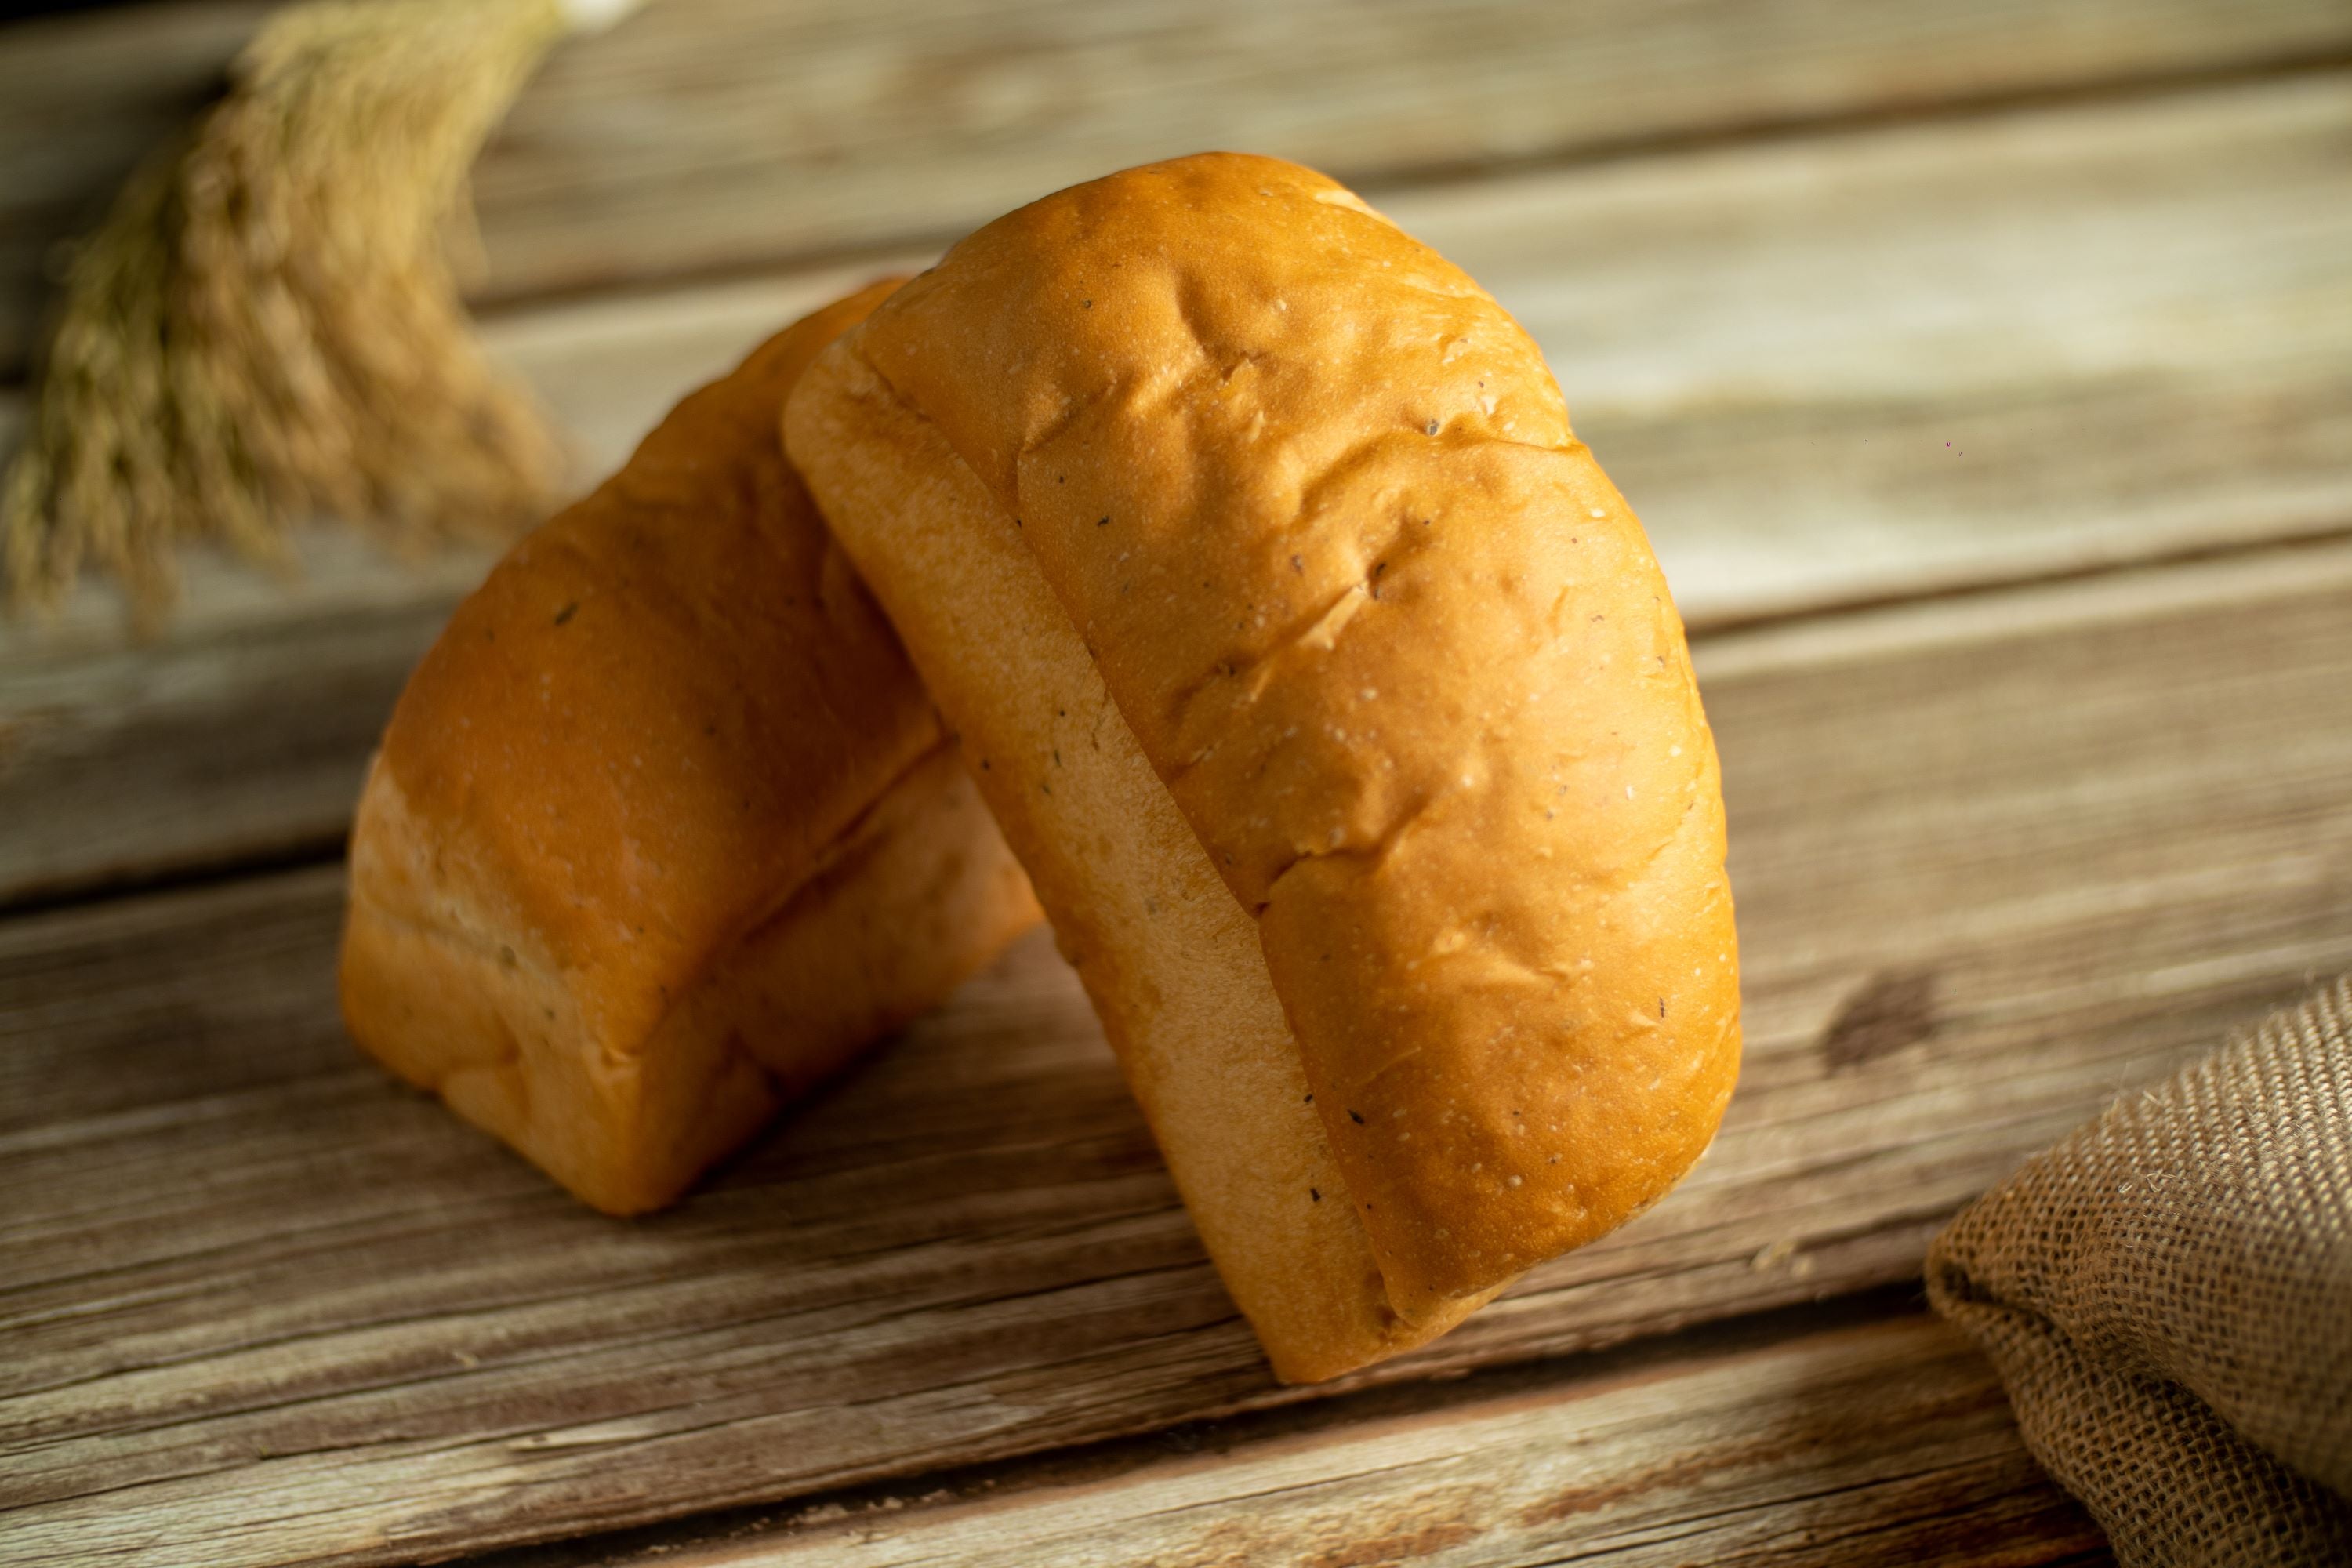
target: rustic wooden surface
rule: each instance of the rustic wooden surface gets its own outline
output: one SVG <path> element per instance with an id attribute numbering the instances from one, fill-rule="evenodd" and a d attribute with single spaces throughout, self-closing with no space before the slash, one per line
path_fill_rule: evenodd
<path id="1" fill-rule="evenodd" d="M 1200 1255 L 1070 977 L 1037 939 L 672 1215 L 630 1226 L 581 1213 L 524 1166 L 354 1061 L 333 1020 L 329 971 L 341 889 L 332 866 L 68 910 L 0 925 L 0 991 L 16 998 L 0 1047 L 0 1188 L 16 1195 L 0 1247 L 7 1310 L 0 1500 L 25 1550 L 100 1549 L 121 1562 L 377 1562 L 600 1528 L 1004 1456 L 1309 1395 L 1273 1386 Z M 1750 1034 L 1745 1081 L 1720 1141 L 1696 1174 L 1642 1222 L 1542 1271 L 1450 1337 L 1360 1384 L 1560 1352 L 1913 1276 L 1931 1230 L 2023 1155 L 2323 971 L 2352 961 L 2352 547 L 2337 543 L 1780 626 L 1703 641 L 1699 666 L 1725 754 Z"/>
<path id="2" fill-rule="evenodd" d="M 1954 6 L 1923 0 L 1698 0 L 1663 16 L 1644 0 L 1533 6 L 1505 0 L 1205 0 L 1173 13 L 1153 0 L 1020 0 L 982 7 L 952 1 L 663 0 L 620 29 L 562 48 L 525 97 L 477 175 L 492 297 L 514 298 L 761 266 L 920 236 L 941 240 L 1060 185 L 1135 162 L 1227 145 L 1291 156 L 1368 183 L 1797 123 L 2339 58 L 2352 47 L 2352 16 L 2336 0 L 2075 0 L 2063 7 L 2011 0 Z M 0 374 L 22 365 L 48 249 L 88 223 L 113 180 L 211 89 L 266 6 L 252 0 L 173 0 L 0 27 Z"/>
<path id="3" fill-rule="evenodd" d="M 625 1225 L 579 1212 L 529 1169 L 353 1058 L 331 1011 L 340 843 L 362 760 L 405 671 L 485 557 L 391 566 L 365 542 L 322 531 L 292 586 L 200 560 L 171 633 L 142 647 L 95 588 L 47 627 L 0 626 L 0 1563 L 388 1563 L 464 1554 L 490 1568 L 698 1563 L 2099 1563 L 2098 1535 L 2023 1456 L 1985 1363 L 1919 1316 L 1908 1287 L 1935 1226 L 2030 1152 L 2352 954 L 2352 12 L 2331 0 L 1641 6 L 1213 4 L 1182 27 L 1140 1 L 835 5 L 673 0 L 552 61 L 481 167 L 489 334 L 604 468 L 672 398 L 790 316 L 1063 179 L 1215 142 L 1328 164 L 1486 281 L 1545 343 L 1585 433 L 1646 517 L 1687 614 L 1726 760 L 1751 1049 L 1726 1133 L 1689 1183 L 1618 1237 L 1545 1268 L 1439 1345 L 1333 1389 L 1276 1388 L 1214 1282 L 1068 974 L 1036 938 L 660 1217 Z M 22 363 L 38 260 L 152 137 L 201 100 L 262 5 L 182 0 L 0 25 L 0 376 Z M 0 386 L 0 448 L 23 396 Z"/>
<path id="4" fill-rule="evenodd" d="M 1390 202 L 1394 216 L 1470 268 L 1531 326 L 1569 390 L 1580 427 L 1644 516 L 1686 616 L 1702 626 L 2346 528 L 2352 499 L 2352 77 L 2327 72 L 2275 82 L 1690 153 L 1424 190 Z M 189 608 L 158 650 L 125 648 L 113 597 L 93 584 L 53 627 L 0 626 L 0 811 L 20 825 L 0 839 L 0 904 L 268 857 L 331 850 L 389 700 L 482 560 L 461 556 L 405 574 L 358 541 L 314 539 L 310 578 L 290 596 L 231 567 L 198 572 Z M 677 394 L 719 370 L 768 331 L 866 274 L 866 267 L 818 268 L 647 299 L 558 305 L 500 318 L 494 337 L 543 387 L 596 468 L 609 468 Z"/>
<path id="5" fill-rule="evenodd" d="M 1083 1568 L 1108 1563 L 1217 1568 L 1274 1563 L 1412 1563 L 1433 1568 L 1522 1568 L 1601 1562 L 1621 1568 L 1759 1568 L 1798 1561 L 1825 1566 L 2094 1564 L 2111 1561 L 2095 1526 L 2042 1479 L 2019 1440 L 2004 1397 L 1983 1359 L 1933 1321 L 1906 1316 L 1728 1346 L 1664 1345 L 1639 1358 L 1601 1358 L 1470 1384 L 1398 1413 L 1359 1399 L 1315 1422 L 1240 1420 L 1179 1431 L 1174 1443 L 1116 1446 L 1048 1475 L 984 1475 L 926 1491 L 892 1488 L 768 1518 L 734 1517 L 656 1540 L 614 1539 L 499 1556 L 495 1568 Z"/>

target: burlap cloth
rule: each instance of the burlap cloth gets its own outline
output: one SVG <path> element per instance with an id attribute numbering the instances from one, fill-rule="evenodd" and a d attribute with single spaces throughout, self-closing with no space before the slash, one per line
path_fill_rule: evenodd
<path id="1" fill-rule="evenodd" d="M 2153 1089 L 2130 1094 L 1960 1215 L 1932 1246 L 1927 1277 L 1933 1304 L 1988 1352 L 2008 1388 L 2026 1442 L 2051 1474 L 2088 1506 L 2125 1564 L 2352 1564 L 2352 978 L 2347 976 Z"/>

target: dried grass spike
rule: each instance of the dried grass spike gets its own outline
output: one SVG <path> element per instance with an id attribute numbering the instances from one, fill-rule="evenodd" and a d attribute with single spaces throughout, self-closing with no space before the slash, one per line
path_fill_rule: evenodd
<path id="1" fill-rule="evenodd" d="M 569 29 L 607 22 L 628 6 L 584 0 L 326 0 L 289 8 L 268 22 L 236 62 L 230 91 L 184 143 L 164 151 L 126 185 L 104 225 L 74 256 L 25 443 L 0 489 L 0 553 L 17 605 L 54 605 L 87 563 L 113 574 L 151 625 L 176 595 L 175 544 L 214 539 L 257 561 L 286 561 L 289 529 L 324 512 L 389 527 L 408 544 L 511 530 L 544 511 L 565 471 L 561 446 L 528 392 L 484 357 L 460 301 L 448 241 L 467 223 L 466 176 L 482 144 L 544 51 Z"/>

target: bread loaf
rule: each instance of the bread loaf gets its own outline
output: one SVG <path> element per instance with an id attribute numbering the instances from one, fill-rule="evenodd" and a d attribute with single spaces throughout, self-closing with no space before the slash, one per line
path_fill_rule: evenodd
<path id="1" fill-rule="evenodd" d="M 619 1215 L 661 1206 L 792 1098 L 879 1035 L 929 1006 L 1037 918 L 1034 904 L 891 631 L 836 549 L 782 454 L 777 423 L 785 392 L 817 352 L 889 292 L 884 284 L 822 310 L 769 341 L 731 374 L 686 398 L 605 485 L 524 539 L 457 610 L 403 693 L 369 773 L 352 838 L 341 993 L 350 1033 L 371 1054 L 522 1152 L 593 1206 Z"/>
<path id="2" fill-rule="evenodd" d="M 820 358 L 789 403 L 787 447 L 929 683 L 1103 1020 L 1213 1258 L 1284 1378 L 1326 1378 L 1441 1332 L 1527 1268 L 1602 1234 L 1662 1194 L 1706 1149 L 1738 1072 L 1737 964 L 1717 763 L 1673 604 L 1637 521 L 1580 441 L 1533 342 L 1473 281 L 1326 178 L 1283 162 L 1216 153 L 1144 167 L 1060 193 L 979 230 Z"/>

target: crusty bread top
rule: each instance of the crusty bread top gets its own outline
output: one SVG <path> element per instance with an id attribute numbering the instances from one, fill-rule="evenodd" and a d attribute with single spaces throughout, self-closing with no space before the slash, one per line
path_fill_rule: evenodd
<path id="1" fill-rule="evenodd" d="M 1580 441 L 1535 344 L 1470 279 L 1320 174 L 1271 159 L 1213 153 L 1139 168 L 1051 195 L 971 236 L 842 342 L 929 421 L 1013 517 L 1151 763 L 1243 905 L 1257 913 L 1265 953 L 1342 1167 L 1399 1304 L 1480 1290 L 1616 1225 L 1675 1182 L 1712 1138 L 1738 1068 L 1737 969 L 1717 764 L 1675 612 L 1640 525 Z"/>
<path id="2" fill-rule="evenodd" d="M 769 340 L 732 374 L 685 398 L 607 482 L 523 539 L 459 608 L 400 697 L 384 739 L 382 762 L 441 847 L 437 879 L 540 940 L 545 959 L 571 976 L 593 1037 L 625 1047 L 640 1039 L 724 939 L 796 888 L 850 821 L 940 737 L 937 720 L 893 633 L 840 553 L 782 449 L 778 423 L 784 395 L 816 353 L 890 293 L 884 282 L 823 310 Z"/>

